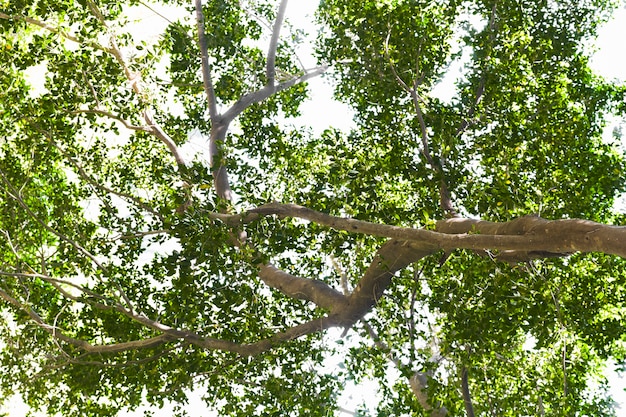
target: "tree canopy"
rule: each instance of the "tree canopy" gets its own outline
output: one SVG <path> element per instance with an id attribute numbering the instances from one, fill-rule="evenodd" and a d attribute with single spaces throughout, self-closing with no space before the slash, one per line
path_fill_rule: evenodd
<path id="1" fill-rule="evenodd" d="M 615 199 L 626 190 L 626 165 L 617 130 L 610 141 L 603 134 L 608 116 L 626 117 L 626 87 L 590 70 L 588 44 L 619 2 L 608 0 L 391 0 L 381 1 L 321 0 L 316 13 L 317 34 L 307 34 L 285 19 L 287 0 L 163 0 L 150 4 L 137 0 L 0 0 L 0 399 L 19 393 L 31 408 L 64 415 L 108 416 L 145 405 L 184 404 L 193 390 L 223 416 L 275 415 L 314 416 L 340 415 L 344 387 L 370 379 L 378 384 L 376 405 L 349 411 L 355 415 L 470 416 L 615 416 L 602 370 L 607 360 L 626 364 L 626 233 L 624 209 L 615 209 Z M 320 103 L 315 116 L 320 124 L 302 127 L 298 122 L 313 77 L 326 77 L 337 99 L 352 108 L 355 126 L 348 131 L 324 125 L 328 110 Z M 128 15 L 133 9 L 155 14 L 167 29 L 147 39 Z M 464 63 L 451 100 L 440 99 L 432 92 L 461 57 Z M 317 66 L 305 67 L 299 55 L 310 38 Z M 329 328 L 343 329 L 340 339 L 326 337 Z"/>

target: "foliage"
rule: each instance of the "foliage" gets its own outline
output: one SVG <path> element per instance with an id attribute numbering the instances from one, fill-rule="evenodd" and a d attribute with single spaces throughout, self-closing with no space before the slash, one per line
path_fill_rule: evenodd
<path id="1" fill-rule="evenodd" d="M 592 73 L 585 44 L 618 4 L 609 0 L 565 1 L 455 0 L 321 1 L 317 11 L 316 68 L 303 68 L 296 52 L 305 35 L 283 20 L 287 1 L 161 1 L 163 32 L 144 37 L 128 15 L 155 7 L 136 0 L 0 1 L 0 251 L 0 388 L 3 399 L 19 392 L 31 408 L 52 414 L 111 415 L 143 405 L 184 404 L 190 391 L 198 392 L 222 415 L 336 415 L 342 405 L 341 393 L 350 383 L 373 379 L 380 385 L 376 407 L 361 406 L 362 415 L 615 415 L 601 372 L 606 360 L 626 362 L 626 231 L 620 226 L 625 216 L 614 210 L 615 197 L 626 190 L 625 160 L 617 145 L 602 138 L 607 115 L 625 116 L 626 88 Z M 330 127 L 318 135 L 293 123 L 309 93 L 307 81 L 325 73 L 335 86 L 335 97 L 353 108 L 355 127 L 349 132 Z M 433 92 L 459 57 L 469 57 L 451 100 L 438 99 Z M 330 327 L 344 327 L 344 337 L 335 342 L 324 336 Z M 333 356 L 342 358 L 338 369 L 327 366 Z"/>

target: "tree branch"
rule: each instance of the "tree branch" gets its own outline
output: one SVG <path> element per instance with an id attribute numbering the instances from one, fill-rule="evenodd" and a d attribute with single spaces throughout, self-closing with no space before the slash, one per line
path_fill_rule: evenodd
<path id="1" fill-rule="evenodd" d="M 409 245 L 417 249 L 442 250 L 449 251 L 457 249 L 516 251 L 519 256 L 526 254 L 535 258 L 559 256 L 565 256 L 575 252 L 602 252 L 626 258 L 626 226 L 612 226 L 581 219 L 548 220 L 533 216 L 526 216 L 508 222 L 498 223 L 471 219 L 455 218 L 446 219 L 438 222 L 434 231 L 374 223 L 329 215 L 299 205 L 291 204 L 269 203 L 241 214 L 228 216 L 212 214 L 212 217 L 221 219 L 228 223 L 249 222 L 255 220 L 260 215 L 277 215 L 281 217 L 293 217 L 306 220 L 338 230 L 406 241 L 410 241 Z"/>
<path id="2" fill-rule="evenodd" d="M 102 270 L 107 270 L 96 257 L 74 240 L 68 236 L 56 230 L 40 219 L 26 203 L 20 195 L 20 191 L 16 189 L 6 176 L 3 170 L 0 169 L 0 177 L 5 184 L 7 189 L 7 194 L 18 203 L 18 205 L 24 209 L 30 217 L 46 230 L 54 235 L 61 240 L 69 244 L 73 247 L 80 253 L 88 258 L 97 266 Z"/>
<path id="3" fill-rule="evenodd" d="M 271 86 L 266 86 L 256 91 L 244 95 L 227 110 L 223 115 L 224 121 L 230 122 L 251 105 L 261 102 L 278 92 L 282 91 L 320 75 L 327 71 L 329 67 L 327 64 L 320 66 L 308 69 L 305 73 L 277 85 Z"/>
<path id="4" fill-rule="evenodd" d="M 30 307 L 20 302 L 0 288 L 0 297 L 13 306 L 25 312 L 36 325 L 47 332 L 55 339 L 61 341 L 90 353 L 115 353 L 124 351 L 142 349 L 156 346 L 167 342 L 173 340 L 169 335 L 161 335 L 145 339 L 127 342 L 99 345 L 93 345 L 83 340 L 76 339 L 66 335 L 62 330 L 57 327 L 48 324 Z"/>
<path id="5" fill-rule="evenodd" d="M 446 407 L 434 408 L 430 403 L 427 388 L 428 390 L 428 380 L 429 376 L 425 373 L 421 372 L 415 372 L 409 380 L 411 389 L 418 400 L 423 409 L 430 412 L 430 417 L 443 417 L 448 414 Z"/>
<path id="6" fill-rule="evenodd" d="M 273 86 L 275 81 L 275 72 L 276 74 L 275 65 L 276 55 L 280 32 L 282 26 L 287 5 L 287 0 L 282 0 L 279 7 L 273 27 L 269 48 L 268 49 L 266 70 L 267 86 Z"/>
<path id="7" fill-rule="evenodd" d="M 211 69 L 208 56 L 208 43 L 205 36 L 204 17 L 202 9 L 202 4 L 201 0 L 195 0 L 196 22 L 199 48 L 201 53 L 202 74 L 204 87 L 207 100 L 210 119 L 212 123 L 217 123 L 219 117 L 217 109 L 216 98 L 211 76 Z"/>
<path id="8" fill-rule="evenodd" d="M 486 76 L 485 71 L 483 71 L 476 91 L 476 97 L 472 106 L 468 111 L 467 116 L 462 120 L 461 124 L 457 130 L 455 136 L 461 135 L 470 125 L 471 123 L 478 105 L 482 99 L 484 93 L 486 82 Z M 498 1 L 494 1 L 488 25 L 490 32 L 489 38 L 492 43 L 495 36 L 495 19 Z M 483 59 L 483 62 L 487 62 L 490 58 L 489 54 Z"/>
<path id="9" fill-rule="evenodd" d="M 70 155 L 54 140 L 49 132 L 36 125 L 31 125 L 36 130 L 49 140 L 51 145 L 55 147 L 75 168 L 79 176 L 96 189 L 99 189 L 107 193 L 115 195 L 125 200 L 130 201 L 139 207 L 155 216 L 164 222 L 163 216 L 153 208 L 137 197 L 120 191 L 117 191 L 97 181 L 87 172 L 83 166 Z"/>
<path id="10" fill-rule="evenodd" d="M 419 74 L 419 67 L 416 68 L 415 78 L 411 87 L 400 77 L 389 54 L 389 39 L 392 32 L 389 30 L 385 41 L 384 52 L 386 58 L 390 66 L 391 71 L 398 84 L 409 94 L 413 103 L 420 128 L 420 134 L 422 145 L 422 152 L 428 163 L 431 167 L 440 177 L 439 191 L 440 195 L 440 204 L 442 209 L 452 217 L 456 217 L 458 214 L 452 203 L 450 193 L 444 175 L 443 168 L 440 163 L 435 162 L 430 152 L 427 129 L 420 103 L 421 99 L 417 91 L 417 87 L 421 84 L 422 78 Z"/>
<path id="11" fill-rule="evenodd" d="M 310 301 L 322 308 L 331 310 L 347 301 L 346 297 L 322 281 L 298 277 L 292 275 L 280 270 L 271 264 L 260 265 L 259 274 L 260 279 L 269 286 L 278 290 L 290 297 Z"/>
<path id="12" fill-rule="evenodd" d="M 144 119 L 150 128 L 149 132 L 158 138 L 161 142 L 165 144 L 170 152 L 174 157 L 180 169 L 186 169 L 186 164 L 184 160 L 180 154 L 177 147 L 175 143 L 171 138 L 160 126 L 154 119 L 151 108 L 149 106 L 143 111 Z"/>
<path id="13" fill-rule="evenodd" d="M 4 13 L 0 12 L 0 19 L 11 20 L 17 20 L 25 22 L 33 25 L 38 26 L 52 33 L 60 36 L 65 39 L 76 43 L 82 45 L 86 45 L 99 50 L 106 52 L 110 52 L 110 49 L 99 44 L 95 42 L 83 42 L 78 38 L 69 34 L 64 30 L 59 27 L 50 24 L 27 16 L 20 16 L 8 15 Z"/>
<path id="14" fill-rule="evenodd" d="M 340 305 L 332 310 L 332 315 L 343 327 L 350 327 L 364 316 L 376 304 L 390 284 L 394 274 L 409 265 L 438 251 L 432 245 L 415 242 L 409 242 L 395 239 L 391 239 L 382 245 L 377 251 L 370 265 L 348 298 L 348 302 Z"/>
<path id="15" fill-rule="evenodd" d="M 99 109 L 78 109 L 80 110 L 71 111 L 70 114 L 95 114 L 113 119 L 118 121 L 123 124 L 125 128 L 135 131 L 142 131 L 150 133 L 152 132 L 152 128 L 148 126 L 138 126 L 134 125 L 128 121 L 119 116 L 114 114 L 111 112 Z"/>
<path id="16" fill-rule="evenodd" d="M 473 417 L 475 416 L 472 402 L 469 388 L 468 375 L 468 370 L 466 366 L 463 366 L 461 374 L 462 380 L 462 393 L 467 417 Z"/>
<path id="17" fill-rule="evenodd" d="M 141 74 L 138 72 L 132 72 L 125 58 L 117 44 L 114 35 L 110 34 L 110 48 L 106 50 L 117 60 L 130 84 L 132 89 L 139 98 L 140 102 L 145 106 L 143 117 L 149 127 L 148 132 L 164 143 L 175 159 L 180 170 L 186 170 L 186 165 L 184 160 L 178 151 L 174 141 L 169 136 L 155 121 L 146 96 L 147 96 L 141 84 Z M 94 16 L 100 21 L 103 26 L 108 28 L 106 21 L 95 3 L 91 0 L 87 0 L 88 6 Z"/>

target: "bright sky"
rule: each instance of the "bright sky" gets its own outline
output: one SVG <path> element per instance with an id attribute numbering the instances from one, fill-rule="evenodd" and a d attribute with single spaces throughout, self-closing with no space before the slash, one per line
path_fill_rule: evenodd
<path id="1" fill-rule="evenodd" d="M 595 54 L 592 63 L 593 68 L 602 75 L 610 79 L 617 79 L 626 82 L 626 7 L 623 6 L 615 15 L 600 31 L 597 45 L 599 49 Z M 316 79 L 310 82 L 311 100 L 304 104 L 303 114 L 308 114 L 308 122 L 318 122 L 315 131 L 322 130 L 330 125 L 339 128 L 346 128 L 352 124 L 346 106 L 332 101 L 332 93 L 326 81 L 322 79 Z M 299 27 L 305 27 L 314 34 L 311 24 L 316 3 L 312 1 L 292 1 L 288 8 L 288 18 Z M 141 32 L 147 36 L 152 36 L 150 31 L 145 30 L 159 27 L 163 22 L 162 18 L 144 9 L 137 14 L 142 17 Z M 623 390 L 626 382 L 617 378 L 612 372 L 609 376 L 612 382 L 614 398 L 622 403 L 622 409 L 626 409 L 626 394 Z M 26 408 L 21 402 L 16 400 L 6 409 L 1 411 L 9 412 L 9 417 L 22 417 L 26 415 Z M 207 415 L 205 406 L 197 397 L 192 399 L 191 403 L 186 407 L 192 415 Z M 351 392 L 341 405 L 348 409 L 354 409 L 354 405 L 359 403 L 362 397 Z M 305 59 L 305 65 L 314 67 L 315 61 Z M 130 413 L 125 416 L 139 416 L 143 413 Z M 168 10 L 163 12 L 167 16 L 172 17 Z M 160 414 L 169 412 L 164 409 Z M 333 339 L 329 334 L 329 342 Z M 371 393 L 364 394 L 371 397 Z M 609 126 L 610 131 L 614 126 Z"/>

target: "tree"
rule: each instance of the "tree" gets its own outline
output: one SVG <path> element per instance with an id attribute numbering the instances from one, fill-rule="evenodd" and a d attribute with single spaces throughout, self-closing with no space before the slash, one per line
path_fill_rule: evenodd
<path id="1" fill-rule="evenodd" d="M 324 0 L 318 8 L 317 68 L 302 68 L 295 52 L 303 34 L 283 21 L 288 1 L 161 1 L 188 12 L 153 42 L 136 42 L 125 13 L 130 7 L 151 7 L 137 0 L 4 1 L 0 12 L 1 98 L 0 206 L 1 383 L 3 398 L 19 391 L 30 406 L 54 414 L 108 415 L 146 403 L 185 402 L 188 391 L 197 389 L 223 415 L 332 415 L 345 382 L 373 378 L 380 384 L 377 415 L 541 415 L 615 415 L 600 371 L 607 358 L 625 364 L 626 231 L 623 212 L 614 210 L 615 197 L 625 190 L 625 162 L 616 144 L 602 140 L 605 117 L 626 114 L 625 88 L 592 73 L 584 46 L 617 4 L 610 1 L 372 1 Z M 355 128 L 348 133 L 329 128 L 319 136 L 292 123 L 308 93 L 306 82 L 325 73 L 334 81 L 336 97 L 355 109 Z M 453 60 L 466 51 L 470 57 L 450 103 L 431 94 Z M 28 73 L 34 67 L 45 69 L 45 90 L 30 87 Z M 322 366 L 331 355 L 346 351 L 341 368 L 327 370 Z M 324 340 L 324 332 L 333 326 L 345 329 L 340 341 Z"/>

